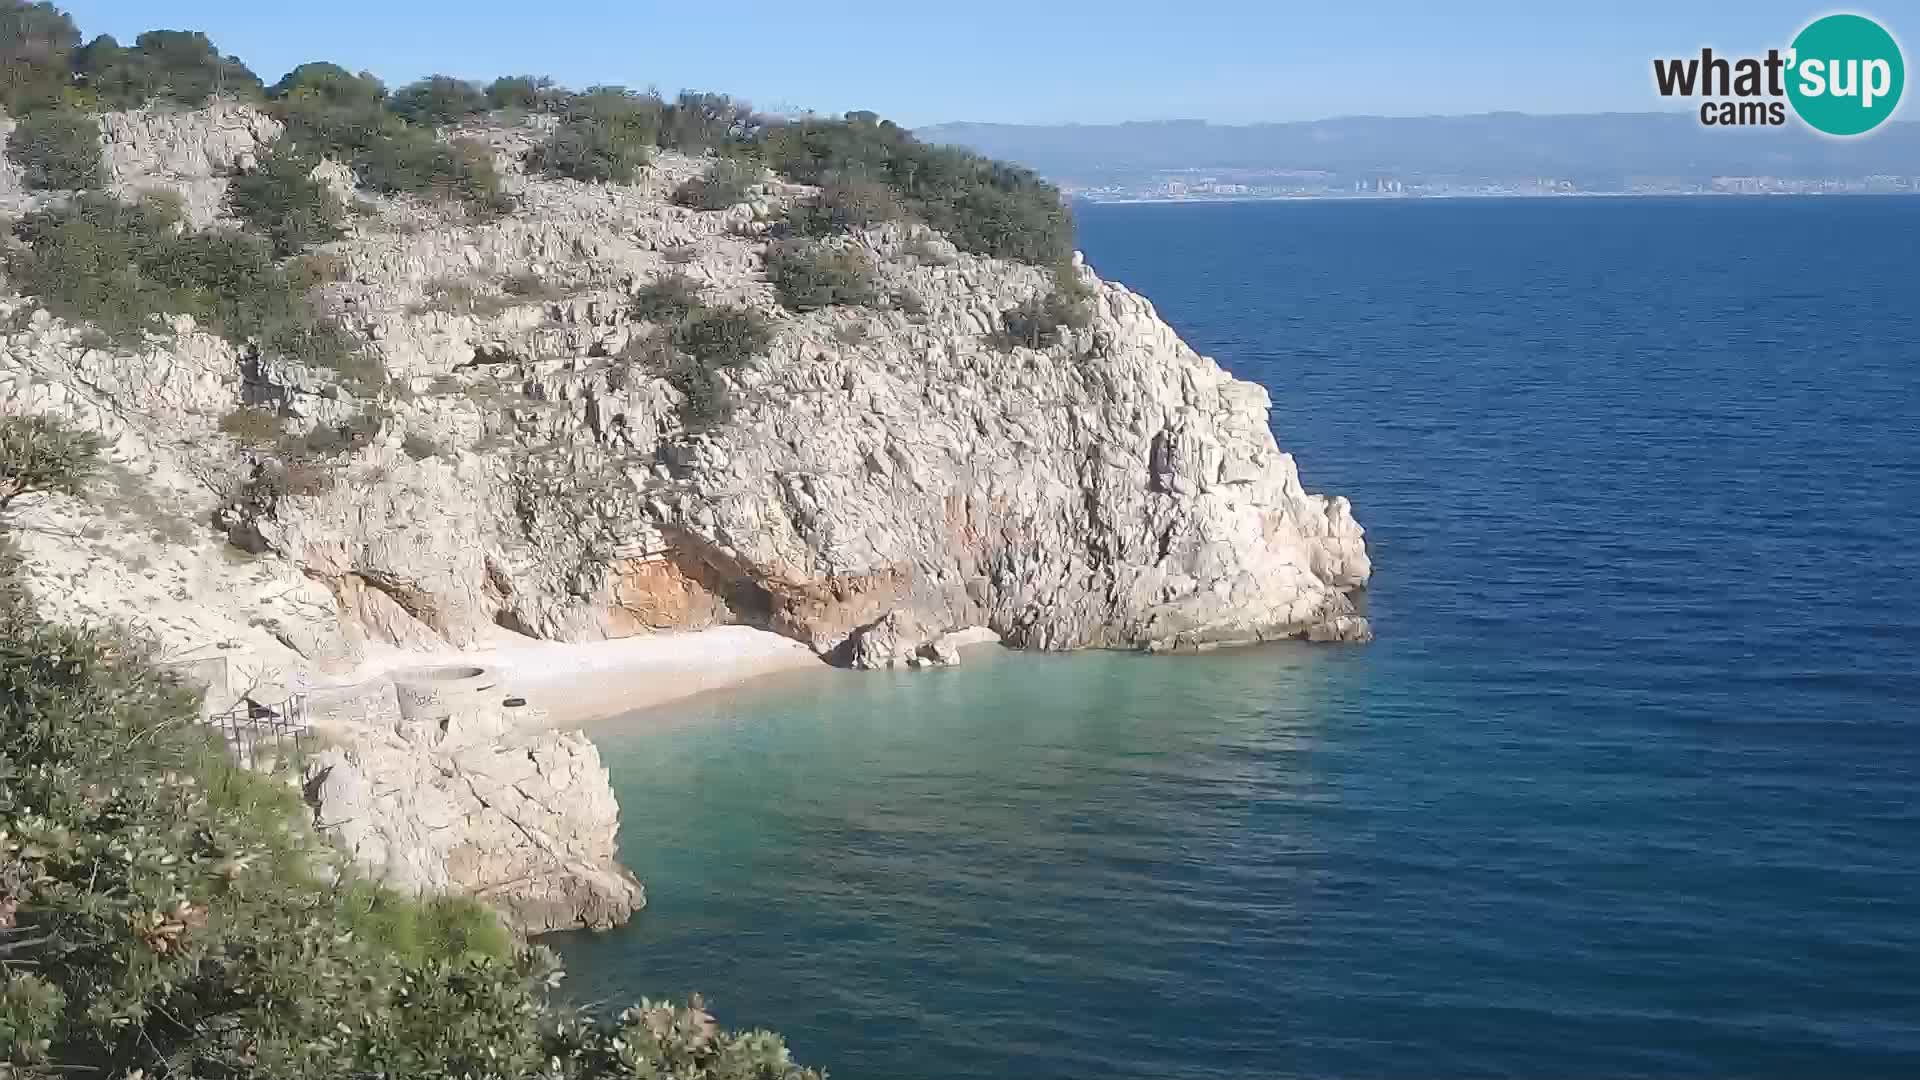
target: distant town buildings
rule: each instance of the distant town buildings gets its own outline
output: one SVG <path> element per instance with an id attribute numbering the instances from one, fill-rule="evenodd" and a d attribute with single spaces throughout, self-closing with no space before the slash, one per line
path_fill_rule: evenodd
<path id="1" fill-rule="evenodd" d="M 1719 176 L 1711 177 L 1631 176 L 1608 183 L 1584 183 L 1569 177 L 1484 178 L 1373 174 L 1355 176 L 1308 170 L 1204 170 L 1191 169 L 1099 182 L 1067 180 L 1060 185 L 1069 196 L 1095 202 L 1327 198 L 1496 197 L 1596 194 L 1657 195 L 1714 194 L 1739 195 L 1782 194 L 1920 194 L 1920 176 L 1881 174 L 1859 177 Z"/>

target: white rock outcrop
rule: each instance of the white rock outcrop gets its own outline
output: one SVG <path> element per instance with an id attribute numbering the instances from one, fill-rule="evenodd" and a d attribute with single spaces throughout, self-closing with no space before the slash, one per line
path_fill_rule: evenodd
<path id="1" fill-rule="evenodd" d="M 316 297 L 387 369 L 395 389 L 374 402 L 335 376 L 239 348 L 182 320 L 138 345 L 109 344 L 13 293 L 0 293 L 0 409 L 58 413 L 111 439 L 110 500 L 46 499 L 20 540 L 32 584 L 55 617 L 138 621 L 174 656 L 227 658 L 239 684 L 285 691 L 301 676 L 350 670 L 373 649 L 465 646 L 500 627 L 549 640 L 589 640 L 737 622 L 771 629 L 856 667 L 941 664 L 957 658 L 949 632 L 984 626 L 1014 647 L 1180 649 L 1281 638 L 1363 641 L 1371 631 L 1351 598 L 1371 573 L 1363 534 L 1346 499 L 1308 492 L 1268 426 L 1269 394 L 1190 349 L 1143 298 L 1074 264 L 1092 298 L 1090 322 L 1048 349 L 1004 348 L 992 340 L 1002 312 L 1052 287 L 1049 271 L 963 253 L 924 226 L 887 225 L 840 239 L 875 265 L 882 304 L 793 314 L 778 306 L 762 262 L 769 222 L 808 190 L 769 179 L 731 210 L 697 213 L 668 198 L 703 162 L 663 153 L 634 185 L 590 185 L 525 176 L 518 154 L 542 134 L 537 123 L 452 131 L 492 145 L 518 209 L 496 220 L 470 221 L 460 206 L 359 192 L 346 237 L 317 253 L 328 278 Z M 518 874 L 565 884 L 510 893 L 527 926 L 596 923 L 625 904 L 609 874 L 613 805 L 590 745 L 566 735 L 535 743 L 510 731 L 448 747 L 374 724 L 337 749 L 314 793 L 341 841 L 403 886 L 487 891 Z M 115 193 L 179 190 L 195 226 L 220 221 L 227 172 L 250 167 L 280 129 L 255 109 L 225 102 L 199 111 L 150 110 L 102 118 L 105 159 Z M 686 393 L 649 355 L 631 296 L 667 272 L 699 282 L 705 302 L 758 310 L 776 331 L 765 355 L 712 376 L 722 418 L 690 429 Z M 274 463 L 225 434 L 221 420 L 242 405 L 275 411 L 294 431 L 374 415 L 378 432 L 332 462 L 332 481 L 275 498 L 237 497 Z M 47 202 L 0 163 L 0 209 L 16 211 Z M 352 177 L 332 162 L 316 173 L 344 192 Z"/>
<path id="2" fill-rule="evenodd" d="M 577 927 L 606 928 L 623 922 L 646 902 L 641 884 L 615 861 L 618 807 L 597 750 L 582 734 L 523 728 L 502 715 L 503 691 L 479 668 L 405 673 L 320 701 L 315 726 L 329 746 L 307 759 L 303 788 L 318 827 L 377 881 L 409 894 L 459 893 L 486 900 L 527 934 Z"/>

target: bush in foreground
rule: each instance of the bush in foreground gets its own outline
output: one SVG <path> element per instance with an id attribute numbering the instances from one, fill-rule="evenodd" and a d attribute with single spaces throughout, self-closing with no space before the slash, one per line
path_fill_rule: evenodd
<path id="1" fill-rule="evenodd" d="M 549 953 L 514 950 L 495 917 L 468 900 L 408 900 L 356 879 L 310 834 L 293 787 L 230 765 L 214 731 L 197 722 L 195 696 L 150 662 L 144 650 L 114 636 L 53 626 L 23 615 L 0 648 L 0 857 L 0 1047 L 12 1076 L 48 1078 L 73 1074 L 306 1078 L 362 1077 L 694 1077 L 712 1080 L 810 1080 L 819 1074 L 794 1066 L 777 1035 L 722 1032 L 696 999 L 685 1008 L 647 1002 L 610 1022 L 593 1020 L 548 1001 L 560 975 Z"/>
<path id="2" fill-rule="evenodd" d="M 89 478 L 98 470 L 104 445 L 98 436 L 70 428 L 62 422 L 46 416 L 0 415 L 0 515 L 10 511 L 18 499 L 48 493 L 80 494 Z"/>
<path id="3" fill-rule="evenodd" d="M 0 532 L 0 981 L 0 1076 L 40 1080 L 77 1075 L 328 1080 L 365 1077 L 745 1080 L 820 1080 L 820 1074 L 793 1065 L 781 1040 L 770 1032 L 722 1032 L 697 997 L 684 1007 L 645 1001 L 609 1022 L 551 1002 L 561 976 L 550 952 L 515 948 L 496 916 L 471 899 L 402 897 L 363 880 L 314 834 L 294 786 L 232 764 L 216 729 L 199 721 L 199 696 L 153 662 L 149 648 L 120 634 L 50 625 L 36 614 L 8 536 Z M 27 440 L 72 434 L 50 421 Z M 59 457 L 58 446 L 30 446 L 29 458 Z M 0 455 L 0 477 L 13 476 L 19 462 Z"/>
<path id="4" fill-rule="evenodd" d="M 99 187 L 103 171 L 98 124 L 93 117 L 77 110 L 61 108 L 37 112 L 22 119 L 7 138 L 6 157 L 23 170 L 23 181 L 29 189 L 54 190 L 85 190 Z"/>

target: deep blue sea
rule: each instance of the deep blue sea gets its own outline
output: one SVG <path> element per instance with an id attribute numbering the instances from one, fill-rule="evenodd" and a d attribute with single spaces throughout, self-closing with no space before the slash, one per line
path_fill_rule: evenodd
<path id="1" fill-rule="evenodd" d="M 558 937 L 582 1001 L 703 991 L 724 1022 L 780 1029 L 801 1057 L 847 1080 L 1033 1078 L 1920 1077 L 1920 272 L 1920 199 L 1782 198 L 1375 202 L 1093 207 L 1081 211 L 1082 246 L 1100 273 L 1143 292 L 1197 348 L 1274 392 L 1273 428 L 1312 488 L 1351 496 L 1377 566 L 1368 600 L 1379 640 L 1365 647 L 1279 645 L 1196 657 L 971 653 L 961 670 L 896 675 L 803 674 L 682 707 L 664 730 L 597 732 L 624 808 L 623 857 L 647 883 L 652 906 L 619 932 Z"/>

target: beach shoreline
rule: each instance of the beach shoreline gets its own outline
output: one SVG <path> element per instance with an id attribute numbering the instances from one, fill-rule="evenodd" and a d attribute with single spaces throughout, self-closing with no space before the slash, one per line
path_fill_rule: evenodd
<path id="1" fill-rule="evenodd" d="M 786 637 L 745 626 L 719 626 L 700 630 L 669 632 L 587 642 L 548 642 L 501 630 L 471 648 L 425 651 L 386 649 L 370 655 L 349 674 L 312 688 L 317 694 L 343 691 L 406 669 L 462 665 L 482 667 L 495 677 L 502 696 L 521 696 L 545 727 L 575 727 L 665 705 L 708 692 L 731 688 L 770 674 L 828 666 L 809 647 Z"/>

